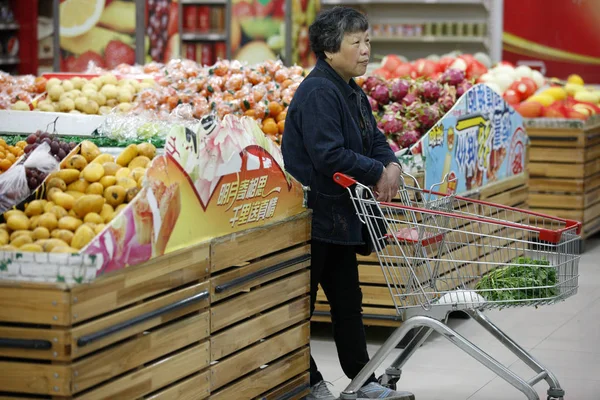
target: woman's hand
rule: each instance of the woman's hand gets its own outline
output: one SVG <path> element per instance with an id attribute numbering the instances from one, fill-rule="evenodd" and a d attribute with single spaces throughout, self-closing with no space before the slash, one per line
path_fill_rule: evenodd
<path id="1" fill-rule="evenodd" d="M 380 178 L 375 187 L 375 192 L 377 201 L 384 202 L 389 202 L 397 195 L 398 189 L 399 179 L 401 171 L 398 164 L 389 164 L 384 170 Z"/>

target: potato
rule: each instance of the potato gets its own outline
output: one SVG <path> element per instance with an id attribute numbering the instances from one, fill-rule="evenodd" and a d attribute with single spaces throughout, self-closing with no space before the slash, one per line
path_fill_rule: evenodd
<path id="1" fill-rule="evenodd" d="M 95 158 L 99 156 L 101 153 L 99 149 L 95 144 L 88 140 L 85 140 L 81 142 L 81 152 L 80 150 L 81 155 L 85 158 L 88 163 L 92 162 Z"/>
<path id="2" fill-rule="evenodd" d="M 63 192 L 67 190 L 67 185 L 62 179 L 55 177 L 49 179 L 46 183 L 46 188 L 49 189 L 54 188 L 54 187 L 58 188 Z"/>
<path id="3" fill-rule="evenodd" d="M 9 217 L 6 221 L 7 225 L 10 229 L 14 231 L 17 230 L 27 230 L 29 229 L 30 223 L 29 219 L 23 214 L 21 215 L 13 215 Z M 123 188 L 123 192 L 124 194 L 124 190 Z M 125 197 L 123 194 L 123 198 Z"/>
<path id="4" fill-rule="evenodd" d="M 78 227 L 82 225 L 83 222 L 79 219 L 75 217 L 71 216 L 65 216 L 58 221 L 58 228 L 62 229 L 66 229 L 74 232 Z"/>
<path id="5" fill-rule="evenodd" d="M 2 246 L 8 244 L 10 239 L 10 238 L 8 233 L 9 232 L 3 229 L 1 230 L 0 231 L 0 246 Z"/>
<path id="6" fill-rule="evenodd" d="M 84 193 L 88 194 L 103 195 L 104 190 L 104 186 L 99 182 L 95 182 L 91 184 L 90 184 Z"/>
<path id="7" fill-rule="evenodd" d="M 63 207 L 66 210 L 70 210 L 73 208 L 75 201 L 74 197 L 68 194 L 60 192 L 55 192 L 52 199 L 54 201 L 56 205 Z"/>
<path id="8" fill-rule="evenodd" d="M 33 201 L 29 203 L 25 209 L 25 216 L 30 217 L 42 214 L 44 212 L 44 208 L 43 203 L 39 200 L 33 200 Z"/>
<path id="9" fill-rule="evenodd" d="M 103 187 L 104 189 L 110 186 L 112 186 L 116 184 L 117 177 L 113 176 L 106 175 L 102 177 L 99 182 Z"/>
<path id="10" fill-rule="evenodd" d="M 74 101 L 75 109 L 79 111 L 83 111 L 84 108 L 88 101 L 88 98 L 85 96 L 80 96 L 76 98 L 75 99 Z"/>
<path id="11" fill-rule="evenodd" d="M 47 196 L 46 194 L 47 199 L 53 202 L 54 202 L 53 199 L 54 195 L 58 193 L 63 193 L 60 189 L 55 187 L 56 188 L 52 188 L 47 191 Z"/>
<path id="12" fill-rule="evenodd" d="M 124 204 L 120 204 L 115 210 L 115 214 L 113 215 L 118 215 L 122 210 L 126 208 L 128 204 L 126 203 L 122 203 Z"/>
<path id="13" fill-rule="evenodd" d="M 43 252 L 43 249 L 41 245 L 30 243 L 32 244 L 27 244 L 23 245 L 18 249 L 22 251 L 33 252 Z"/>
<path id="14" fill-rule="evenodd" d="M 75 169 L 81 171 L 86 167 L 88 163 L 84 156 L 77 154 L 68 158 L 66 164 L 68 168 Z"/>
<path id="15" fill-rule="evenodd" d="M 137 145 L 138 153 L 138 155 L 147 157 L 151 160 L 155 157 L 156 153 L 156 149 L 154 145 L 151 143 L 145 142 L 147 143 L 141 143 Z"/>
<path id="16" fill-rule="evenodd" d="M 38 222 L 41 215 L 36 215 L 31 217 L 30 218 L 30 229 L 34 229 L 38 227 L 39 225 L 39 223 Z"/>
<path id="17" fill-rule="evenodd" d="M 71 209 L 73 210 L 69 210 L 68 215 L 69 216 L 76 218 L 78 218 L 78 216 L 76 212 L 74 211 L 76 210 Z"/>
<path id="18" fill-rule="evenodd" d="M 99 195 L 94 194 L 92 195 L 85 195 L 75 201 L 74 209 L 78 216 L 82 218 L 89 213 L 100 213 L 104 204 L 104 198 Z"/>
<path id="19" fill-rule="evenodd" d="M 50 252 L 56 247 L 63 246 L 68 247 L 68 244 L 63 241 L 63 240 L 55 238 L 51 239 L 49 239 L 44 243 L 43 247 L 44 251 L 49 252 Z"/>
<path id="20" fill-rule="evenodd" d="M 94 84 L 100 89 L 104 84 L 100 78 L 101 77 L 95 77 L 91 79 L 90 82 Z"/>
<path id="21" fill-rule="evenodd" d="M 14 231 L 11 233 L 9 241 L 11 242 L 18 237 L 24 235 L 32 237 L 33 240 L 33 235 L 32 231 L 26 230 L 16 230 L 18 231 Z"/>
<path id="22" fill-rule="evenodd" d="M 103 223 L 99 223 L 101 224 L 97 224 L 94 229 L 95 234 L 98 235 L 103 231 L 106 225 Z"/>
<path id="23" fill-rule="evenodd" d="M 129 177 L 125 177 L 121 178 L 117 178 L 117 186 L 121 186 L 127 190 L 133 188 L 137 188 L 137 182 L 133 179 Z"/>
<path id="24" fill-rule="evenodd" d="M 8 227 L 6 223 L 0 223 L 0 230 L 8 230 Z"/>
<path id="25" fill-rule="evenodd" d="M 59 101 L 59 100 L 61 96 L 65 92 L 63 87 L 59 85 L 54 85 L 48 90 L 48 94 L 49 98 L 53 101 Z"/>
<path id="26" fill-rule="evenodd" d="M 126 199 L 126 200 L 128 203 L 132 201 L 139 192 L 140 190 L 140 188 L 136 186 L 127 190 Z"/>
<path id="27" fill-rule="evenodd" d="M 133 108 L 133 105 L 131 103 L 125 102 L 121 102 L 123 103 L 119 103 L 117 107 L 120 112 L 125 113 L 129 111 Z"/>
<path id="28" fill-rule="evenodd" d="M 82 172 L 83 178 L 90 183 L 96 182 L 100 180 L 104 175 L 104 170 L 103 166 L 97 163 L 91 163 L 86 166 Z"/>
<path id="29" fill-rule="evenodd" d="M 141 167 L 135 167 L 131 172 L 130 177 L 137 182 L 140 178 L 144 176 L 146 172 L 146 169 Z"/>
<path id="30" fill-rule="evenodd" d="M 81 225 L 76 231 L 71 243 L 71 246 L 76 249 L 80 249 L 86 246 L 95 236 L 95 233 L 92 227 L 85 225 Z"/>
<path id="31" fill-rule="evenodd" d="M 59 85 L 61 84 L 61 80 L 60 80 L 57 78 L 50 78 L 46 83 L 46 91 L 48 91 L 52 86 Z"/>
<path id="32" fill-rule="evenodd" d="M 11 240 L 10 245 L 14 246 L 18 248 L 26 244 L 30 244 L 33 243 L 33 239 L 28 235 L 22 235 L 17 237 L 13 240 Z"/>
<path id="33" fill-rule="evenodd" d="M 59 106 L 61 102 L 66 99 L 70 99 L 74 101 L 77 97 L 75 92 L 71 91 L 70 92 L 66 92 L 62 94 L 59 100 Z"/>
<path id="34" fill-rule="evenodd" d="M 52 104 L 45 104 L 40 106 L 39 105 L 38 109 L 43 112 L 55 112 L 55 110 Z"/>
<path id="35" fill-rule="evenodd" d="M 74 254 L 78 253 L 78 249 L 73 248 L 69 246 L 56 246 L 50 251 L 53 253 L 65 253 Z"/>
<path id="36" fill-rule="evenodd" d="M 114 162 L 114 156 L 110 155 L 112 154 L 104 153 L 102 153 L 96 157 L 96 158 L 91 162 L 96 163 L 103 165 L 104 163 L 113 162 Z"/>
<path id="37" fill-rule="evenodd" d="M 51 201 L 47 201 L 45 205 L 44 204 L 44 208 L 43 212 L 50 212 L 53 206 L 54 208 L 55 204 L 55 203 Z"/>
<path id="38" fill-rule="evenodd" d="M 67 186 L 67 190 L 72 191 L 83 193 L 85 193 L 85 192 L 89 186 L 89 182 L 85 179 L 84 178 L 80 178 L 78 179 Z"/>
<path id="39" fill-rule="evenodd" d="M 69 214 L 68 213 L 63 207 L 57 205 L 53 205 L 49 210 L 49 212 L 55 215 L 57 219 L 57 220 Z"/>
<path id="40" fill-rule="evenodd" d="M 6 211 L 4 214 L 4 219 L 7 220 L 13 216 L 18 215 L 22 216 L 26 216 L 26 214 L 21 210 L 15 209 L 11 209 L 13 210 Z"/>
<path id="41" fill-rule="evenodd" d="M 33 230 L 33 239 L 35 240 L 44 239 L 48 239 L 50 236 L 50 232 L 48 228 L 41 226 L 39 226 Z"/>
<path id="42" fill-rule="evenodd" d="M 58 178 L 62 180 L 68 185 L 73 182 L 79 179 L 80 171 L 77 169 L 66 168 L 68 169 L 62 169 L 58 171 L 54 172 L 49 175 L 49 179 L 56 178 Z"/>
<path id="43" fill-rule="evenodd" d="M 103 218 L 101 217 L 99 213 L 93 212 L 89 212 L 91 213 L 86 214 L 84 218 L 84 223 L 89 223 L 100 224 L 104 222 Z"/>
<path id="44" fill-rule="evenodd" d="M 143 168 L 147 168 L 148 167 L 151 160 L 148 157 L 144 156 L 137 156 L 128 164 L 128 168 L 132 169 L 132 170 L 139 167 Z"/>
<path id="45" fill-rule="evenodd" d="M 109 222 L 112 218 L 114 213 L 114 208 L 109 204 L 105 203 L 102 208 L 102 210 L 100 213 L 100 215 L 105 223 Z"/>
<path id="46" fill-rule="evenodd" d="M 69 80 L 63 80 L 61 83 L 61 85 L 65 91 L 66 92 L 72 91 L 75 88 L 73 83 Z"/>
<path id="47" fill-rule="evenodd" d="M 113 108 L 117 106 L 119 104 L 117 99 L 108 99 L 106 103 L 106 106 L 112 109 Z"/>
<path id="48" fill-rule="evenodd" d="M 93 115 L 97 114 L 99 110 L 99 106 L 97 102 L 93 100 L 88 100 L 84 106 L 82 112 L 89 115 Z"/>
<path id="49" fill-rule="evenodd" d="M 80 198 L 80 197 L 84 195 L 84 193 L 83 192 L 75 191 L 66 191 L 65 194 L 69 195 L 75 199 L 76 200 Z"/>
<path id="50" fill-rule="evenodd" d="M 18 250 L 18 248 L 14 246 L 10 245 L 2 245 L 4 246 L 0 246 L 0 250 L 3 251 L 14 251 Z"/>
<path id="51" fill-rule="evenodd" d="M 125 167 L 121 168 L 120 168 L 115 175 L 117 179 L 122 178 L 129 177 L 131 173 L 131 171 L 129 168 Z"/>
<path id="52" fill-rule="evenodd" d="M 75 105 L 74 100 L 69 98 L 66 98 L 59 101 L 59 111 L 64 112 L 69 112 L 74 110 L 75 109 Z"/>
<path id="53" fill-rule="evenodd" d="M 121 204 L 125 201 L 126 195 L 126 189 L 122 186 L 117 185 L 106 188 L 104 192 L 104 197 L 109 205 L 115 207 Z"/>
<path id="54" fill-rule="evenodd" d="M 90 95 L 86 96 L 89 100 L 95 101 L 100 107 L 105 106 L 107 101 L 106 96 L 99 92 L 91 92 Z"/>
<path id="55" fill-rule="evenodd" d="M 75 77 L 70 80 L 75 90 L 81 90 L 83 86 L 87 81 L 84 79 L 80 77 Z"/>
<path id="56" fill-rule="evenodd" d="M 71 242 L 74 235 L 75 234 L 71 231 L 66 229 L 55 229 L 52 233 L 52 238 L 56 238 L 66 242 L 69 246 Z"/>
<path id="57" fill-rule="evenodd" d="M 48 212 L 50 213 L 45 213 L 41 216 L 39 218 L 37 223 L 39 228 L 40 227 L 44 227 L 50 232 L 57 228 L 59 219 L 57 217 L 54 213 Z"/>
<path id="58" fill-rule="evenodd" d="M 138 150 L 136 145 L 134 144 L 130 144 L 132 145 L 127 146 L 116 159 L 116 163 L 124 167 L 126 167 L 138 154 Z"/>

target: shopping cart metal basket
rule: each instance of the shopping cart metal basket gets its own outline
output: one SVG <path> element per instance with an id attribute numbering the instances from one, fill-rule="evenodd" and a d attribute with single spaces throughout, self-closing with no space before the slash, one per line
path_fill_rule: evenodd
<path id="1" fill-rule="evenodd" d="M 373 190 L 338 172 L 333 179 L 348 190 L 359 219 L 366 225 L 373 240 L 376 253 L 395 306 L 403 323 L 380 348 L 371 360 L 341 395 L 340 399 L 355 399 L 358 390 L 409 331 L 415 328 L 416 334 L 380 379 L 383 385 L 393 388 L 400 377 L 402 367 L 432 332 L 436 331 L 523 393 L 529 400 L 540 399 L 532 386 L 544 379 L 548 384 L 548 399 L 563 399 L 564 392 L 554 374 L 505 334 L 483 313 L 486 309 L 546 305 L 563 300 L 577 292 L 581 223 L 519 209 L 421 189 L 413 177 L 403 173 L 398 197 L 400 202 L 389 203 L 377 202 Z M 446 325 L 448 313 L 463 310 L 528 365 L 537 374 L 526 381 Z"/>

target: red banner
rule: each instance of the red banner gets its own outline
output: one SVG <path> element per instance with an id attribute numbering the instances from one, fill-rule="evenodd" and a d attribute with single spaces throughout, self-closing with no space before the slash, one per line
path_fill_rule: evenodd
<path id="1" fill-rule="evenodd" d="M 581 76 L 586 83 L 600 83 L 600 5 L 598 0 L 563 0 L 559 1 L 537 0 L 504 0 L 504 11 L 503 59 L 517 64 L 526 63 L 536 66 L 545 71 L 546 76 L 565 79 L 569 75 L 575 73 Z"/>

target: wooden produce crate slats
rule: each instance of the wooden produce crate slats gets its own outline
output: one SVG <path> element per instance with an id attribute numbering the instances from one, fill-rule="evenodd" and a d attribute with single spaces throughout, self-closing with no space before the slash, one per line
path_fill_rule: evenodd
<path id="1" fill-rule="evenodd" d="M 479 200 L 486 200 L 492 197 L 502 193 L 508 190 L 513 189 L 517 187 L 526 185 L 528 177 L 526 173 L 522 173 L 517 175 L 506 178 L 500 181 L 489 184 L 480 190 L 479 195 Z"/>
<path id="2" fill-rule="evenodd" d="M 231 299 L 225 300 L 211 307 L 211 334 L 234 323 L 272 307 L 309 292 L 310 280 L 308 271 L 303 271 L 290 276 L 285 279 L 273 282 L 244 294 Z"/>
<path id="3" fill-rule="evenodd" d="M 29 288 L 16 286 L 14 287 L 0 287 L 0 321 L 15 323 L 43 324 L 59 326 L 65 326 L 70 325 L 71 321 L 70 298 L 70 293 L 60 290 Z"/>
<path id="4" fill-rule="evenodd" d="M 72 291 L 73 295 L 72 310 L 78 316 L 72 323 L 77 323 L 107 312 L 111 311 L 191 282 L 205 279 L 208 274 L 210 247 L 207 242 L 193 247 L 173 252 L 139 265 L 127 268 L 127 273 L 121 273 L 99 279 L 89 284 L 74 287 Z"/>
<path id="5" fill-rule="evenodd" d="M 554 208 L 577 209 L 583 209 L 597 202 L 600 198 L 600 187 L 590 191 L 590 192 L 584 194 L 548 193 L 530 193 L 529 198 L 529 206 L 536 208 Z"/>
<path id="6" fill-rule="evenodd" d="M 600 157 L 598 159 L 581 164 L 564 164 L 541 162 L 529 162 L 529 172 L 532 177 L 572 178 L 585 178 L 600 172 Z"/>
<path id="7" fill-rule="evenodd" d="M 201 400 L 207 398 L 210 394 L 210 371 L 207 370 L 175 384 L 157 393 L 155 393 L 143 398 L 147 400 Z"/>
<path id="8" fill-rule="evenodd" d="M 133 372 L 104 385 L 76 397 L 77 400 L 133 399 L 153 392 L 169 384 L 207 367 L 209 363 L 209 342 L 207 341 L 155 362 L 138 371 Z"/>
<path id="9" fill-rule="evenodd" d="M 211 278 L 211 301 L 214 302 L 247 290 L 252 287 L 256 286 L 307 267 L 310 265 L 310 245 L 300 246 L 259 260 L 251 263 L 246 266 L 233 269 Z"/>
<path id="10" fill-rule="evenodd" d="M 487 201 L 498 204 L 509 206 L 513 206 L 527 201 L 528 197 L 528 188 L 525 186 L 520 186 L 507 191 L 488 198 L 485 200 Z"/>
<path id="11" fill-rule="evenodd" d="M 283 305 L 266 313 L 245 321 L 215 335 L 211 336 L 211 361 L 216 361 L 241 349 L 293 325 L 309 318 L 310 308 L 310 297 L 305 297 Z"/>
<path id="12" fill-rule="evenodd" d="M 268 226 L 249 230 L 215 239 L 211 246 L 211 271 L 213 273 L 268 254 L 278 250 L 294 246 L 306 242 L 310 240 L 311 225 L 310 218 L 306 218 L 311 214 L 307 212 L 291 218 L 279 223 L 275 223 Z"/>
<path id="13" fill-rule="evenodd" d="M 25 362 L 8 362 L 0 361 L 0 387 L 2 391 L 43 395 L 66 396 L 70 395 L 70 376 L 68 367 L 61 365 L 41 364 Z"/>
<path id="14" fill-rule="evenodd" d="M 5 341 L 5 346 L 0 346 L 0 357 L 6 357 L 63 361 L 70 359 L 70 335 L 69 331 L 63 328 L 48 329 L 26 328 L 7 326 L 0 325 L 0 339 Z M 12 348 L 8 346 L 10 340 L 27 341 L 33 341 L 40 347 L 32 349 L 22 348 Z"/>
<path id="15" fill-rule="evenodd" d="M 283 384 L 267 393 L 255 398 L 255 400 L 303 400 L 310 392 L 310 383 L 309 374 L 305 373 Z"/>
<path id="16" fill-rule="evenodd" d="M 277 359 L 302 346 L 309 344 L 310 336 L 309 322 L 305 322 L 282 333 L 276 335 L 260 343 L 245 349 L 211 366 L 211 392 L 244 375 L 272 361 Z"/>
<path id="17" fill-rule="evenodd" d="M 594 160 L 600 156 L 600 145 L 596 145 L 591 147 L 575 148 L 542 147 L 533 147 L 529 149 L 529 156 L 531 161 L 538 162 L 565 163 L 575 163 L 577 164 L 587 162 Z"/>
<path id="18" fill-rule="evenodd" d="M 190 317 L 149 332 L 139 337 L 135 337 L 131 340 L 92 355 L 72 365 L 74 387 L 76 392 L 82 391 L 113 377 L 170 353 L 199 341 L 208 337 L 209 333 L 209 312 L 205 311 L 201 314 Z"/>
<path id="19" fill-rule="evenodd" d="M 571 179 L 549 178 L 531 178 L 529 183 L 530 193 L 536 193 L 542 192 L 549 193 L 584 193 L 597 188 L 600 187 L 600 174 L 597 174 L 584 179 Z"/>
<path id="20" fill-rule="evenodd" d="M 84 355 L 118 341 L 194 311 L 207 307 L 209 303 L 209 281 L 190 286 L 146 302 L 89 322 L 73 328 L 72 343 L 73 354 L 77 357 Z M 195 301 L 178 308 L 171 310 L 167 307 L 176 305 L 180 302 L 188 301 L 196 297 L 200 301 Z M 166 312 L 155 316 L 149 313 L 164 311 Z M 140 316 L 149 316 L 144 320 L 139 320 Z M 136 321 L 129 325 L 125 324 Z"/>
<path id="21" fill-rule="evenodd" d="M 584 147 L 592 146 L 596 144 L 600 143 L 600 135 L 596 132 L 592 130 L 587 132 L 580 129 L 561 129 L 539 128 L 527 128 L 527 133 L 530 139 L 532 146 L 536 146 L 559 147 L 563 148 Z"/>
<path id="22" fill-rule="evenodd" d="M 260 395 L 278 385 L 290 379 L 294 378 L 290 387 L 295 388 L 305 383 L 308 384 L 307 375 L 302 373 L 308 369 L 310 353 L 308 348 L 303 348 L 267 366 L 267 367 L 245 377 L 241 380 L 237 381 L 218 391 L 211 394 L 210 400 L 250 400 Z M 271 393 L 260 398 L 273 399 L 278 399 L 281 397 L 274 397 Z M 274 392 L 282 395 L 286 392 L 280 393 L 277 388 Z M 295 378 L 298 374 L 302 374 L 301 377 Z"/>

